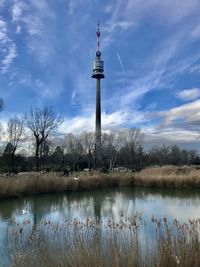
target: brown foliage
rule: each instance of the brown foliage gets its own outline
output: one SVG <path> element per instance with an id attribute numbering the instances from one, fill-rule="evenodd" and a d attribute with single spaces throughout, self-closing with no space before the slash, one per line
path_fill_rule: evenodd
<path id="1" fill-rule="evenodd" d="M 34 173 L 34 172 L 15 175 L 16 176 L 0 176 L 0 198 L 7 197 L 12 197 L 30 194 L 40 194 L 40 193 L 72 191 L 81 191 L 101 188 L 105 187 L 124 186 L 138 186 L 161 187 L 186 188 L 200 188 L 200 170 L 192 167 L 183 167 L 165 166 L 166 167 L 144 169 L 140 172 L 132 173 L 134 172 L 111 172 L 107 174 L 96 172 L 83 172 L 78 174 L 78 179 L 75 178 L 75 174 L 71 174 L 71 176 L 67 177 L 54 173 Z"/>

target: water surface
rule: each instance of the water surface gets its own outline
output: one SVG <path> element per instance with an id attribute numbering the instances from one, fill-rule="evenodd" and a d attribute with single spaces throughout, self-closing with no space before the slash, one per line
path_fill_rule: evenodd
<path id="1" fill-rule="evenodd" d="M 136 214 L 141 214 L 146 222 L 152 219 L 152 215 L 158 218 L 162 218 L 166 215 L 170 221 L 175 218 L 181 222 L 186 222 L 190 219 L 194 219 L 200 217 L 200 190 L 175 190 L 169 189 L 163 190 L 159 189 L 139 188 L 126 188 L 117 188 L 96 190 L 85 192 L 50 194 L 2 200 L 0 202 L 0 266 L 9 266 L 9 241 L 7 240 L 8 231 L 12 226 L 17 224 L 26 228 L 27 231 L 31 231 L 45 219 L 56 222 L 60 222 L 76 218 L 77 220 L 84 221 L 88 218 L 95 220 L 97 223 L 107 221 L 110 219 L 117 220 L 121 217 L 130 217 Z M 151 228 L 149 228 L 149 234 L 151 234 Z"/>

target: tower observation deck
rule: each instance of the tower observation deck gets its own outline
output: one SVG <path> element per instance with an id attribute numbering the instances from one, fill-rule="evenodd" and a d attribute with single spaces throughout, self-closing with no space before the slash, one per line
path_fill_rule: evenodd
<path id="1" fill-rule="evenodd" d="M 96 35 L 97 37 L 97 46 L 96 57 L 93 64 L 93 69 L 92 78 L 96 79 L 96 114 L 95 133 L 95 158 L 96 158 L 95 162 L 96 162 L 95 167 L 99 167 L 99 164 L 101 156 L 101 87 L 100 80 L 104 78 L 104 63 L 102 59 L 101 60 L 100 43 L 100 35 L 101 35 L 99 27 L 99 21 L 98 23 Z"/>

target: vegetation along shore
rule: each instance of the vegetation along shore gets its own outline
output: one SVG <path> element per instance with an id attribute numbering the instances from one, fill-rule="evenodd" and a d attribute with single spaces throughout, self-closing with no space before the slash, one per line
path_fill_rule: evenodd
<path id="1" fill-rule="evenodd" d="M 44 219 L 38 226 L 27 232 L 26 225 L 21 228 L 17 225 L 8 232 L 12 236 L 8 236 L 10 245 L 10 253 L 12 255 L 12 267 L 24 267 L 39 266 L 44 267 L 49 266 L 72 267 L 92 267 L 96 266 L 123 267 L 142 266 L 150 267 L 154 266 L 171 267 L 179 266 L 186 267 L 195 267 L 199 266 L 200 258 L 200 241 L 199 237 L 200 223 L 200 219 L 191 220 L 187 223 L 180 223 L 175 219 L 170 223 L 166 217 L 162 219 L 151 218 L 151 221 L 147 222 L 139 215 L 134 215 L 127 218 L 122 216 L 118 221 L 110 219 L 104 222 L 102 220 L 99 225 L 95 221 L 88 218 L 84 221 L 80 221 L 76 219 L 62 221 L 58 223 Z M 147 224 L 152 228 L 151 239 L 146 226 Z M 139 233 L 143 232 L 142 239 Z M 22 242 L 22 240 L 28 240 L 28 242 Z"/>
<path id="2" fill-rule="evenodd" d="M 81 172 L 77 174 L 72 174 L 66 177 L 62 174 L 50 172 L 51 173 L 39 173 L 29 172 L 11 176 L 1 175 L 0 178 L 0 198 L 11 197 L 16 197 L 26 195 L 59 192 L 81 191 L 94 189 L 98 189 L 103 187 L 126 186 L 140 186 L 161 187 L 165 188 L 169 187 L 176 188 L 200 188 L 200 169 L 193 167 L 186 167 L 165 166 L 157 168 L 148 168 L 138 172 L 110 172 L 106 173 L 94 172 Z"/>

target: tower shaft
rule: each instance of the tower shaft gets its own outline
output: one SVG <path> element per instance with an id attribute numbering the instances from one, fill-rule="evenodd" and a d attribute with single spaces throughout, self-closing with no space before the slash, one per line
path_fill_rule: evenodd
<path id="1" fill-rule="evenodd" d="M 96 147 L 98 149 L 100 149 L 101 143 L 101 98 L 100 83 L 100 79 L 96 79 L 96 127 L 95 131 Z"/>

